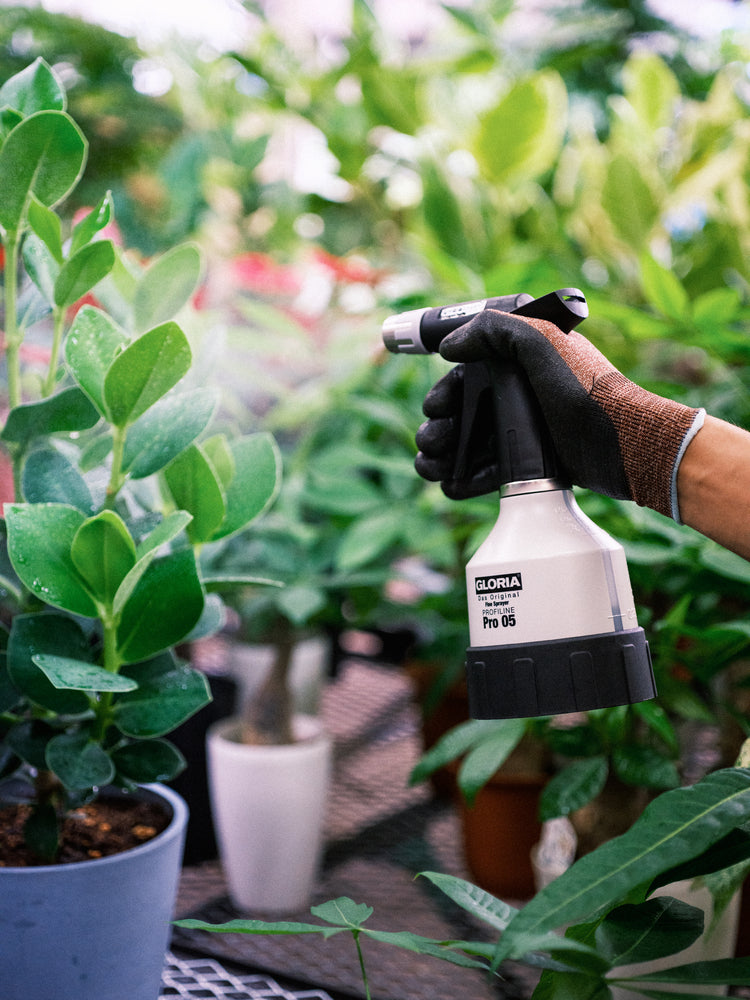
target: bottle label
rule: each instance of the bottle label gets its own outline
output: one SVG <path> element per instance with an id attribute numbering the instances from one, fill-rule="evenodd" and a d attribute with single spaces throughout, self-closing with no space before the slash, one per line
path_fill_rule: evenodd
<path id="1" fill-rule="evenodd" d="M 474 578 L 475 615 L 481 618 L 481 628 L 483 633 L 501 629 L 514 628 L 517 623 L 516 602 L 521 595 L 523 588 L 522 574 L 518 572 L 506 572 L 498 575 L 482 575 Z"/>

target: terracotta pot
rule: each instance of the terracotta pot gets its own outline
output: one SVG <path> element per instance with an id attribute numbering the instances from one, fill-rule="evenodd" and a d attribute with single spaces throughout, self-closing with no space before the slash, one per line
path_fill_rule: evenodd
<path id="1" fill-rule="evenodd" d="M 480 790 L 472 808 L 460 799 L 460 811 L 464 840 L 465 859 L 472 879 L 476 884 L 502 899 L 526 900 L 535 894 L 535 877 L 531 858 L 533 849 L 540 839 L 542 827 L 538 817 L 539 797 L 547 779 L 545 775 L 504 774 L 501 770 Z"/>

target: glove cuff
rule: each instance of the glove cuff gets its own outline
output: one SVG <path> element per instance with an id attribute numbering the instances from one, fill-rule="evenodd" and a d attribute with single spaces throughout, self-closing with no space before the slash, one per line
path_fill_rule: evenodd
<path id="1" fill-rule="evenodd" d="M 678 525 L 683 523 L 680 516 L 677 489 L 677 477 L 679 466 L 687 448 L 697 433 L 703 426 L 706 414 L 706 410 L 701 408 L 696 411 L 693 421 L 683 439 L 673 469 L 670 490 L 670 494 L 671 516 Z"/>
<path id="2" fill-rule="evenodd" d="M 631 382 L 618 372 L 612 372 L 596 382 L 592 392 L 593 398 L 600 397 L 599 401 L 614 423 L 620 445 L 624 469 L 633 500 L 640 505 L 653 509 L 680 522 L 676 494 L 677 469 L 688 444 L 702 424 L 705 412 L 649 392 Z"/>

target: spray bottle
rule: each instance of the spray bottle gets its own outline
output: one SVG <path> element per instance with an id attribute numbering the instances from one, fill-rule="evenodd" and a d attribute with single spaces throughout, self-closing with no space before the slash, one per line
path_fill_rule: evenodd
<path id="1" fill-rule="evenodd" d="M 546 716 L 636 703 L 656 696 L 649 646 L 638 624 L 623 547 L 582 512 L 564 475 L 534 392 L 524 372 L 513 362 L 496 361 L 464 365 L 464 397 L 454 478 L 463 478 L 476 434 L 488 435 L 487 412 L 493 415 L 499 470 L 500 514 L 490 534 L 466 566 L 466 577 L 470 643 L 466 663 L 470 711 L 473 718 L 494 719 Z M 382 340 L 393 353 L 437 353 L 443 338 L 486 307 L 551 321 L 567 334 L 589 314 L 584 293 L 567 287 L 536 299 L 524 294 L 410 311 L 385 320 Z"/>

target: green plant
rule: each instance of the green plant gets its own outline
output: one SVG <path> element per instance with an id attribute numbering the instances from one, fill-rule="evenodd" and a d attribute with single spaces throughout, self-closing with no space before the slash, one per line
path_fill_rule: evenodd
<path id="1" fill-rule="evenodd" d="M 542 972 L 534 1000 L 562 1000 L 566 997 L 606 999 L 615 985 L 653 998 L 676 996 L 664 989 L 689 983 L 700 985 L 750 985 L 750 958 L 681 963 L 678 955 L 707 931 L 703 910 L 668 895 L 653 895 L 679 879 L 701 880 L 711 888 L 715 900 L 714 913 L 720 912 L 746 875 L 750 861 L 750 772 L 740 766 L 712 773 L 690 788 L 670 790 L 650 805 L 634 827 L 580 860 L 518 910 L 459 878 L 432 872 L 422 873 L 442 892 L 499 936 L 497 941 L 436 941 L 408 932 L 378 931 L 366 926 L 373 909 L 346 898 L 330 901 L 311 910 L 322 923 L 270 922 L 259 920 L 236 920 L 217 925 L 198 920 L 178 921 L 179 926 L 204 931 L 255 934 L 318 934 L 325 938 L 344 932 L 352 933 L 359 954 L 368 998 L 370 994 L 361 941 L 369 938 L 468 967 L 484 967 L 497 974 L 504 960 L 520 961 Z M 628 971 L 628 965 L 665 959 L 665 967 L 657 972 Z"/>
<path id="2" fill-rule="evenodd" d="M 44 859 L 56 855 L 60 822 L 65 811 L 110 783 L 126 787 L 176 776 L 185 762 L 165 736 L 210 699 L 204 676 L 176 658 L 172 646 L 188 637 L 208 633 L 222 624 L 221 603 L 209 591 L 229 585 L 227 579 L 210 579 L 200 565 L 207 547 L 239 532 L 276 494 L 279 464 L 276 446 L 267 433 L 235 439 L 205 433 L 218 404 L 213 390 L 185 385 L 193 359 L 189 341 L 173 316 L 185 307 L 199 280 L 202 259 L 194 246 L 176 247 L 144 269 L 101 236 L 113 215 L 109 196 L 66 234 L 62 217 L 53 210 L 77 184 L 86 161 L 87 141 L 65 109 L 65 90 L 47 64 L 39 59 L 0 88 L 0 220 L 6 257 L 4 295 L 9 412 L 0 439 L 14 469 L 15 502 L 5 504 L 3 527 L 3 654 L 0 670 L 0 778 L 21 779 L 32 808 L 25 830 L 28 844 Z M 49 364 L 40 381 L 21 364 L 25 336 L 49 331 L 51 325 Z M 111 310 L 90 304 L 74 308 L 92 290 Z M 22 402 L 24 389 L 39 398 Z"/>

